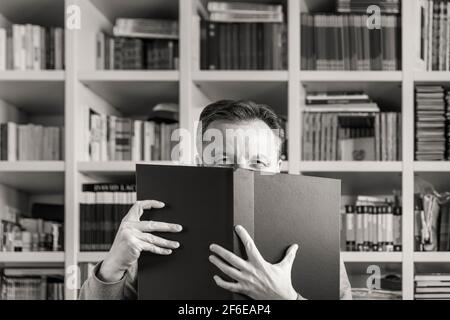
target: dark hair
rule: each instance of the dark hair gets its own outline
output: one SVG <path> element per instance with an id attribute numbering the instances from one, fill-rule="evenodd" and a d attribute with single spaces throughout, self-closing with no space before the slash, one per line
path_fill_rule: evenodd
<path id="1" fill-rule="evenodd" d="M 225 121 L 236 122 L 245 121 L 260 120 L 267 124 L 270 129 L 273 129 L 282 141 L 284 140 L 284 132 L 281 119 L 277 115 L 268 105 L 258 104 L 252 101 L 244 100 L 235 101 L 233 100 L 222 100 L 212 103 L 205 107 L 200 116 L 200 120 L 202 124 L 202 136 L 211 123 L 215 121 Z"/>

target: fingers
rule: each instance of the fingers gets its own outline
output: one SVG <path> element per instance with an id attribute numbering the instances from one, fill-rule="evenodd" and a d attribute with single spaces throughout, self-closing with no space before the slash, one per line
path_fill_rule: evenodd
<path id="1" fill-rule="evenodd" d="M 148 233 L 138 233 L 137 238 L 143 241 L 163 248 L 174 249 L 179 248 L 180 244 L 178 242 L 165 239 Z"/>
<path id="2" fill-rule="evenodd" d="M 240 271 L 228 265 L 222 261 L 217 257 L 213 255 L 209 256 L 209 261 L 213 264 L 225 274 L 237 281 L 241 280 L 242 279 L 242 275 Z"/>
<path id="3" fill-rule="evenodd" d="M 246 269 L 247 263 L 247 262 L 233 253 L 218 245 L 214 244 L 210 245 L 210 250 L 221 258 L 225 261 L 239 270 L 241 270 Z"/>
<path id="4" fill-rule="evenodd" d="M 295 260 L 298 249 L 298 245 L 296 244 L 292 244 L 288 249 L 285 256 L 281 262 L 279 263 L 282 265 L 287 265 L 291 268 Z"/>
<path id="5" fill-rule="evenodd" d="M 241 240 L 245 248 L 249 260 L 256 261 L 264 261 L 264 260 L 256 246 L 253 240 L 244 227 L 243 227 L 239 225 L 235 227 L 236 232 Z"/>
<path id="6" fill-rule="evenodd" d="M 132 222 L 131 225 L 138 230 L 142 232 L 169 232 L 174 233 L 181 232 L 182 230 L 182 226 L 178 224 L 167 223 L 154 221 L 139 221 L 137 222 Z"/>
<path id="7" fill-rule="evenodd" d="M 156 200 L 145 200 L 143 201 L 137 201 L 131 208 L 127 214 L 123 219 L 123 221 L 139 221 L 139 220 L 143 213 L 143 210 L 154 208 L 162 208 L 166 205 L 164 203 Z"/>
<path id="8" fill-rule="evenodd" d="M 234 283 L 225 281 L 220 277 L 217 275 L 216 274 L 213 278 L 217 285 L 222 288 L 231 292 L 237 293 L 241 293 L 242 291 L 242 289 L 239 283 Z"/>
<path id="9" fill-rule="evenodd" d="M 158 255 L 169 255 L 173 252 L 172 251 L 171 249 L 163 248 L 157 246 L 153 244 L 140 240 L 138 240 L 138 243 L 142 250 L 143 251 L 151 252 Z"/>

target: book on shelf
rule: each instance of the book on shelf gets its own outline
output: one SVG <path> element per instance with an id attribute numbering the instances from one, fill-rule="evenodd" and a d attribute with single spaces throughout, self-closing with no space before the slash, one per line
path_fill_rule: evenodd
<path id="1" fill-rule="evenodd" d="M 194 57 L 200 61 L 199 66 L 201 70 L 287 70 L 287 27 L 283 17 L 282 5 L 268 5 L 262 4 L 208 2 L 209 19 L 194 19 L 195 26 L 193 30 L 200 30 L 198 35 L 199 41 L 198 45 L 194 45 Z"/>
<path id="2" fill-rule="evenodd" d="M 113 35 L 116 37 L 149 38 L 150 39 L 165 39 L 178 40 L 179 36 L 179 30 L 178 21 L 174 20 L 156 19 L 143 19 L 117 18 L 113 30 Z"/>
<path id="3" fill-rule="evenodd" d="M 353 203 L 345 204 L 341 210 L 341 228 L 342 250 L 351 252 L 356 251 L 387 252 L 402 251 L 402 207 L 400 206 L 398 197 L 391 197 L 358 196 Z"/>
<path id="4" fill-rule="evenodd" d="M 401 18 L 394 15 L 381 15 L 381 29 L 374 28 L 370 29 L 367 25 L 368 15 L 352 14 L 341 14 L 337 15 L 327 14 L 312 14 L 302 13 L 301 18 L 301 70 L 349 70 L 368 71 L 372 70 L 393 71 L 399 70 L 401 66 Z"/>
<path id="5" fill-rule="evenodd" d="M 170 112 L 162 110 L 153 112 L 149 120 L 137 120 L 110 115 L 100 114 L 90 109 L 89 112 L 89 124 L 87 142 L 85 148 L 87 161 L 178 161 L 178 156 L 173 152 L 174 148 L 178 142 L 174 137 L 177 129 L 179 128 L 176 112 Z"/>
<path id="6" fill-rule="evenodd" d="M 282 5 L 274 4 L 251 3 L 245 2 L 236 2 L 232 3 L 222 2 L 216 2 L 215 1 L 207 3 L 208 20 L 214 22 L 222 22 L 229 23 L 233 22 L 238 23 L 280 23 L 284 22 L 284 14 Z"/>
<path id="7" fill-rule="evenodd" d="M 450 71 L 450 2 L 438 0 L 420 0 L 418 3 L 420 13 L 418 26 L 420 26 L 420 40 L 418 43 L 418 50 L 417 67 L 419 70 L 434 71 Z"/>
<path id="8" fill-rule="evenodd" d="M 383 14 L 400 14 L 401 6 L 401 0 L 371 0 L 370 2 L 366 0 L 337 0 L 337 12 L 342 13 L 362 13 L 366 14 L 369 6 L 372 5 L 377 6 Z"/>
<path id="9" fill-rule="evenodd" d="M 0 300 L 64 300 L 64 269 L 48 268 L 5 268 L 2 272 L 0 285 L 1 291 Z"/>
<path id="10" fill-rule="evenodd" d="M 401 126 L 402 121 L 400 113 L 392 112 L 381 112 L 377 103 L 371 101 L 368 95 L 360 92 L 328 93 L 308 93 L 306 97 L 306 104 L 304 108 L 303 119 L 302 150 L 303 160 L 308 161 L 397 161 L 402 159 Z"/>
<path id="11" fill-rule="evenodd" d="M 415 287 L 415 292 L 414 297 L 416 300 L 441 299 L 450 300 L 450 275 L 443 273 L 430 273 L 428 274 L 419 274 L 414 277 Z"/>
<path id="12" fill-rule="evenodd" d="M 415 96 L 416 107 L 415 112 L 416 117 L 415 122 L 415 158 L 419 161 L 436 161 L 448 159 L 449 155 L 448 147 L 450 143 L 448 133 L 446 134 L 448 124 L 450 100 L 450 95 L 442 86 L 417 86 Z"/>
<path id="13" fill-rule="evenodd" d="M 63 160 L 64 140 L 64 129 L 61 127 L 47 126 L 32 124 L 19 124 L 14 122 L 0 123 L 0 159 L 4 161 L 54 161 Z"/>
<path id="14" fill-rule="evenodd" d="M 416 193 L 414 204 L 415 208 L 414 213 L 414 217 L 415 251 L 450 251 L 450 204 L 445 201 L 446 200 L 436 198 L 434 195 Z"/>
<path id="15" fill-rule="evenodd" d="M 131 37 L 114 37 L 102 32 L 98 32 L 96 39 L 96 66 L 98 70 L 173 70 L 178 69 L 179 56 L 178 49 L 178 41 L 169 39 L 146 39 Z"/>
<path id="16" fill-rule="evenodd" d="M 11 70 L 60 70 L 64 69 L 65 60 L 64 45 L 64 32 L 63 28 L 49 28 L 28 24 L 24 25 L 18 24 L 13 24 L 9 27 L 5 28 L 0 28 L 0 71 Z"/>
<path id="17" fill-rule="evenodd" d="M 96 184 L 83 184 L 80 203 L 80 251 L 108 251 L 113 242 L 116 233 L 120 225 L 121 221 L 131 207 L 136 201 L 136 189 L 134 184 L 123 184 L 100 183 Z"/>
<path id="18" fill-rule="evenodd" d="M 64 231 L 63 227 L 64 211 L 64 206 L 51 204 L 33 203 L 31 214 L 25 214 L 16 209 L 7 207 L 8 214 L 0 214 L 0 251 L 5 252 L 26 252 L 49 251 L 63 251 L 64 245 Z M 48 216 L 48 210 L 53 210 Z"/>

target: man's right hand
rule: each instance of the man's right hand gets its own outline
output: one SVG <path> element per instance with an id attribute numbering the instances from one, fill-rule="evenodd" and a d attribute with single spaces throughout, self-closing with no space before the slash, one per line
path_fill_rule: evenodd
<path id="1" fill-rule="evenodd" d="M 151 221 L 139 221 L 145 209 L 158 209 L 162 208 L 166 205 L 159 201 L 153 200 L 137 201 L 129 211 L 122 221 L 112 246 L 110 250 L 102 263 L 98 276 L 102 280 L 106 282 L 115 282 L 121 280 L 124 274 L 139 257 L 142 251 L 148 251 L 160 255 L 170 255 L 173 249 L 179 248 L 179 242 L 167 240 L 152 234 L 152 232 L 167 232 L 176 233 L 182 230 L 182 225 Z"/>

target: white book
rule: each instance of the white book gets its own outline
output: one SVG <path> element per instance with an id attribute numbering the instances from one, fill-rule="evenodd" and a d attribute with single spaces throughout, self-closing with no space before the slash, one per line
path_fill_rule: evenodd
<path id="1" fill-rule="evenodd" d="M 7 69 L 7 34 L 6 29 L 2 28 L 0 28 L 0 71 L 3 71 Z"/>
<path id="2" fill-rule="evenodd" d="M 449 287 L 450 289 L 450 281 L 416 281 L 416 287 Z"/>
<path id="3" fill-rule="evenodd" d="M 41 27 L 37 26 L 33 26 L 33 50 L 32 54 L 33 58 L 33 70 L 40 70 L 41 68 L 41 58 L 42 60 L 41 53 Z"/>
<path id="4" fill-rule="evenodd" d="M 450 274 L 444 274 L 434 273 L 436 274 L 417 275 L 414 278 L 415 281 L 450 281 Z"/>
<path id="5" fill-rule="evenodd" d="M 429 287 L 425 288 L 417 287 L 416 289 L 416 293 L 437 293 L 435 294 L 442 293 L 450 293 L 450 287 L 436 287 L 438 288 Z"/>
<path id="6" fill-rule="evenodd" d="M 141 159 L 141 139 L 142 121 L 138 120 L 134 120 L 136 121 L 133 121 L 133 126 L 132 147 L 132 160 L 135 161 L 140 161 Z"/>
<path id="7" fill-rule="evenodd" d="M 12 27 L 12 31 L 13 51 L 13 69 L 15 70 L 19 70 L 21 69 L 20 56 L 21 45 L 20 36 L 20 26 L 16 24 L 15 23 Z"/>
<path id="8" fill-rule="evenodd" d="M 100 160 L 103 161 L 108 161 L 108 152 L 107 133 L 107 116 L 103 114 L 100 116 L 101 126 L 101 138 L 100 142 L 101 146 L 101 156 Z"/>
<path id="9" fill-rule="evenodd" d="M 450 297 L 450 293 L 444 293 L 440 294 L 436 293 L 419 293 L 421 294 L 416 294 L 414 295 L 415 299 L 422 299 L 420 298 L 429 299 L 444 299 L 442 298 L 449 299 Z"/>
<path id="10" fill-rule="evenodd" d="M 447 39 L 446 40 L 446 46 L 445 55 L 446 63 L 446 67 L 445 71 L 450 71 L 450 2 L 447 2 L 447 18 L 446 29 L 447 27 L 446 35 Z"/>
<path id="11" fill-rule="evenodd" d="M 429 6 L 428 15 L 429 13 L 428 20 L 428 63 L 427 70 L 430 71 L 432 70 L 432 66 L 433 46 L 433 36 L 434 12 L 434 2 L 435 1 L 431 0 L 429 2 Z"/>
<path id="12" fill-rule="evenodd" d="M 34 55 L 33 42 L 33 26 L 29 24 L 28 24 L 24 26 L 25 30 L 24 46 L 25 54 L 25 60 L 26 70 L 33 70 L 33 59 Z"/>
<path id="13" fill-rule="evenodd" d="M 8 161 L 17 161 L 17 126 L 16 124 L 12 122 L 8 122 L 7 125 L 8 148 Z"/>
<path id="14" fill-rule="evenodd" d="M 45 28 L 41 27 L 40 30 L 40 50 L 41 64 L 40 69 L 42 70 L 46 70 L 47 68 L 47 64 L 46 66 L 47 61 L 46 50 L 46 32 Z"/>

